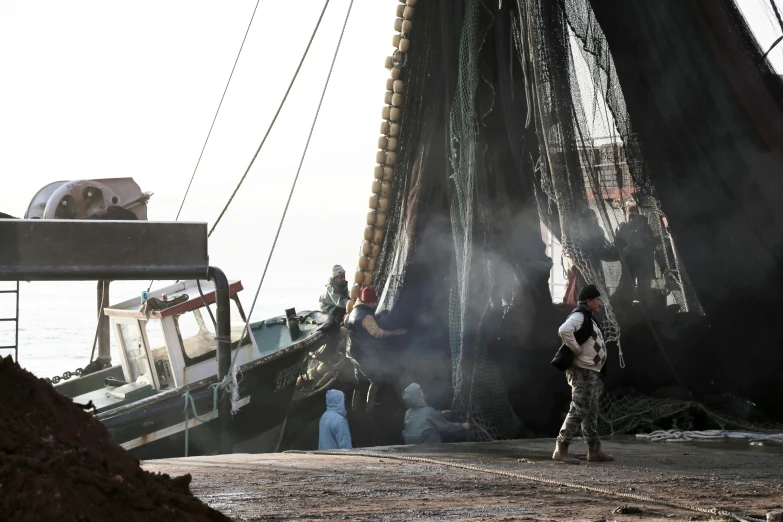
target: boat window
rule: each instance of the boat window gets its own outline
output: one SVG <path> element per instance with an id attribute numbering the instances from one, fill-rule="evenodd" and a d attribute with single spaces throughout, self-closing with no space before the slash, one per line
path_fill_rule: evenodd
<path id="1" fill-rule="evenodd" d="M 214 332 L 208 330 L 199 308 L 192 311 L 181 314 L 175 318 L 176 323 L 186 356 L 192 359 L 216 349 L 217 345 Z M 211 320 L 208 316 L 205 320 L 211 324 Z"/>
<path id="2" fill-rule="evenodd" d="M 154 386 L 154 381 L 150 373 L 150 365 L 144 345 L 139 322 L 138 321 L 128 324 L 121 323 L 117 324 L 128 364 L 129 377 L 129 381 L 149 384 Z"/>
<path id="3" fill-rule="evenodd" d="M 245 325 L 236 303 L 233 299 L 230 302 L 230 312 L 231 338 L 232 342 L 238 341 L 242 335 Z M 213 324 L 208 312 L 206 310 L 202 310 L 203 316 L 205 320 L 205 327 L 213 336 L 216 334 L 215 329 L 215 325 Z M 217 319 L 216 310 L 216 306 L 214 303 L 209 305 L 208 306 L 216 320 Z"/>
<path id="4" fill-rule="evenodd" d="M 154 319 L 145 322 L 146 333 L 153 361 L 160 385 L 160 389 L 165 389 L 174 386 L 173 376 L 172 372 L 163 329 L 162 321 Z"/>

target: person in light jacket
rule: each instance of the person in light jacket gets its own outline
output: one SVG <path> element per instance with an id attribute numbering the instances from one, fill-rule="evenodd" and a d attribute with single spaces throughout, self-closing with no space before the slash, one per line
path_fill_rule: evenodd
<path id="1" fill-rule="evenodd" d="M 471 425 L 467 423 L 461 424 L 448 421 L 444 417 L 444 412 L 438 411 L 426 404 L 420 385 L 413 382 L 403 391 L 403 398 L 405 405 L 408 409 L 405 416 L 403 435 L 406 444 L 437 444 L 442 442 L 441 434 L 458 434 L 469 430 Z"/>
<path id="2" fill-rule="evenodd" d="M 572 400 L 569 411 L 557 437 L 556 448 L 552 458 L 567 464 L 579 464 L 580 461 L 568 453 L 569 444 L 581 427 L 582 433 L 588 445 L 588 461 L 612 461 L 612 457 L 602 452 L 597 432 L 597 424 L 599 405 L 603 387 L 600 377 L 600 373 L 606 361 L 607 353 L 601 329 L 592 315 L 599 312 L 601 304 L 600 291 L 593 285 L 587 285 L 580 291 L 578 306 L 559 329 L 559 334 L 562 340 L 574 353 L 573 363 L 566 371 L 567 380 L 572 389 Z"/>
<path id="3" fill-rule="evenodd" d="M 320 419 L 319 428 L 319 441 L 318 450 L 348 449 L 352 449 L 352 442 L 348 422 L 346 417 L 345 398 L 343 392 L 336 390 L 328 390 L 326 393 L 326 401 L 327 409 Z"/>
<path id="4" fill-rule="evenodd" d="M 332 316 L 338 325 L 343 321 L 346 311 L 346 307 L 349 300 L 349 293 L 344 268 L 340 265 L 334 265 L 332 272 L 332 276 L 327 283 L 324 291 L 319 300 L 321 311 Z"/>

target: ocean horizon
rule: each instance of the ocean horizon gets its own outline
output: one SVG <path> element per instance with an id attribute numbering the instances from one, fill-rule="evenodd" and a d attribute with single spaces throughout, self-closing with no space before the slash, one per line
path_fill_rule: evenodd
<path id="1" fill-rule="evenodd" d="M 20 282 L 19 339 L 19 364 L 38 377 L 49 378 L 84 367 L 89 363 L 97 326 L 97 282 Z M 251 317 L 251 322 L 282 315 L 286 308 L 294 307 L 299 311 L 316 309 L 323 286 L 303 284 L 283 286 L 272 284 L 262 289 L 256 308 Z M 116 304 L 138 296 L 148 287 L 150 281 L 117 281 L 110 284 L 110 304 Z M 0 294 L 0 317 L 13 317 L 15 310 L 15 294 Z M 244 289 L 239 295 L 244 310 L 248 314 L 258 282 L 249 285 L 243 280 Z M 13 322 L 0 323 L 0 346 L 13 344 Z M 111 341 L 112 364 L 120 364 L 116 340 L 112 334 Z M 171 282 L 155 282 L 152 289 L 164 287 Z M 13 350 L 1 350 L 0 357 L 13 355 Z M 15 283 L 2 283 L 2 289 L 12 289 Z"/>

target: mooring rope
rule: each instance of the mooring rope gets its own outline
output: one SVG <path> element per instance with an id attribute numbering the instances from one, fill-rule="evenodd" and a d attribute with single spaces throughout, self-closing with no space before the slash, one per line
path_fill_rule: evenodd
<path id="1" fill-rule="evenodd" d="M 581 490 L 604 495 L 623 498 L 711 515 L 725 517 L 744 522 L 766 522 L 762 519 L 740 515 L 716 508 L 708 508 L 667 500 L 658 499 L 645 495 L 617 491 L 606 488 L 574 483 L 507 471 L 425 457 L 403 455 L 366 451 L 309 451 L 291 450 L 283 453 L 343 456 L 365 457 L 423 463 L 460 469 L 482 473 L 497 475 L 551 485 L 555 486 Z"/>

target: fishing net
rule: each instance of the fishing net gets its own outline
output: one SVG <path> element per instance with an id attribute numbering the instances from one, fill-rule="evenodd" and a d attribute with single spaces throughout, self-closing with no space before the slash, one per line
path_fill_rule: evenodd
<path id="1" fill-rule="evenodd" d="M 742 429 L 758 432 L 783 433 L 783 424 L 761 419 L 754 413 L 755 405 L 749 402 L 730 397 L 724 397 L 723 408 L 709 407 L 697 401 L 652 397 L 639 394 L 606 393 L 602 398 L 598 426 L 599 434 L 605 436 L 620 435 L 641 432 L 650 432 L 662 429 L 695 430 L 714 429 Z M 727 406 L 734 406 L 730 411 L 726 411 Z"/>
<path id="2" fill-rule="evenodd" d="M 725 169 L 718 124 L 729 130 L 737 118 L 736 99 L 709 99 L 698 106 L 699 123 L 676 96 L 709 98 L 716 86 L 695 89 L 685 68 L 666 67 L 666 60 L 690 58 L 693 66 L 722 89 L 732 81 L 708 63 L 705 40 L 698 42 L 699 56 L 688 54 L 690 40 L 715 37 L 705 26 L 704 17 L 724 16 L 723 25 L 744 43 L 745 61 L 760 70 L 769 94 L 778 88 L 767 81 L 758 49 L 732 0 L 651 3 L 599 0 L 431 0 L 418 3 L 404 72 L 405 94 L 396 179 L 390 198 L 388 225 L 375 276 L 391 324 L 407 327 L 412 335 L 398 361 L 440 403 L 449 395 L 452 409 L 476 426 L 475 437 L 489 439 L 515 436 L 528 418 L 519 419 L 519 401 L 551 390 L 548 363 L 557 341 L 555 333 L 564 316 L 553 307 L 548 281 L 553 264 L 541 236 L 541 222 L 552 233 L 583 282 L 596 284 L 603 295 L 602 329 L 613 347 L 609 364 L 623 366 L 621 345 L 652 375 L 649 387 L 709 381 L 727 370 L 716 359 L 704 357 L 697 366 L 691 362 L 703 352 L 692 339 L 719 334 L 701 314 L 718 309 L 727 297 L 715 291 L 716 279 L 742 273 L 726 241 L 744 241 L 765 271 L 764 277 L 740 277 L 737 287 L 767 280 L 783 239 L 782 218 L 766 213 L 734 223 L 734 212 L 690 202 L 710 190 L 707 199 L 727 189 L 708 180 L 707 167 L 719 170 L 772 167 L 781 171 L 778 159 L 740 149 L 751 138 L 739 138 Z M 618 240 L 630 204 L 637 206 L 650 234 L 648 284 L 631 278 L 642 270 Z M 770 196 L 754 193 L 763 182 L 757 173 L 733 192 L 766 204 Z M 607 417 L 642 416 L 647 407 L 608 402 Z M 782 239 L 775 248 L 766 247 L 752 226 L 771 228 L 769 241 Z M 709 248 L 721 260 L 705 259 L 702 246 L 708 232 L 719 237 Z M 682 406 L 661 403 L 655 406 L 664 417 Z M 653 54 L 650 63 L 624 52 L 628 49 Z M 697 171 L 686 183 L 673 181 L 689 167 Z M 741 238 L 720 233 L 727 220 Z M 711 343 L 731 348 L 726 339 L 713 337 Z M 653 81 L 676 83 L 667 92 Z M 663 110 L 665 96 L 678 110 Z M 645 104 L 656 102 L 654 117 Z"/>

